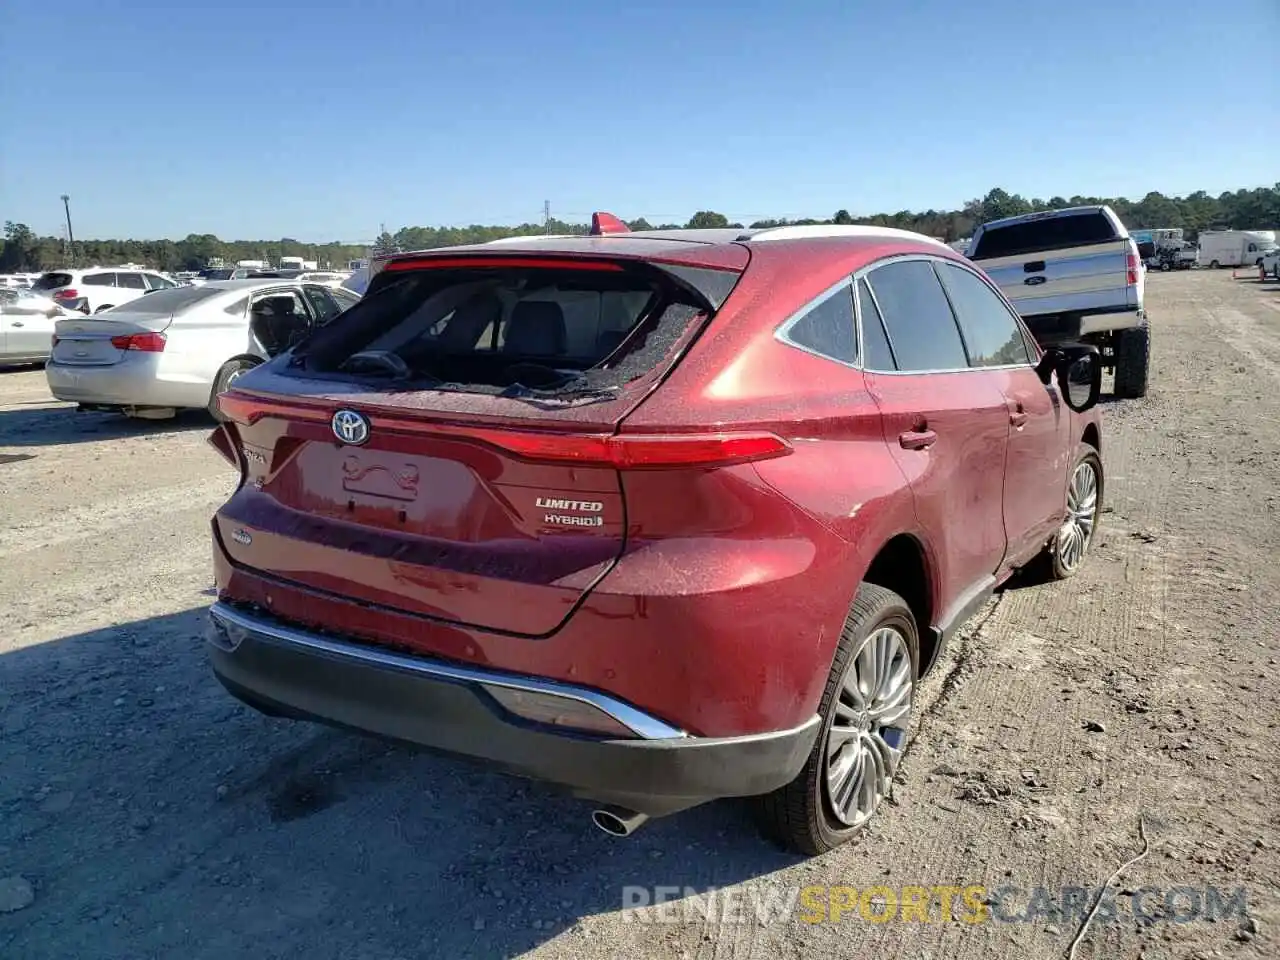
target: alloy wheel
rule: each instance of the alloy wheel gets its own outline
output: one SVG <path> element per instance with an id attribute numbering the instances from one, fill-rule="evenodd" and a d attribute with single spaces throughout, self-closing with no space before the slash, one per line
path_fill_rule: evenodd
<path id="1" fill-rule="evenodd" d="M 1072 475 L 1067 494 L 1067 516 L 1058 533 L 1057 550 L 1060 564 L 1065 570 L 1072 571 L 1083 561 L 1091 542 L 1096 522 L 1098 506 L 1098 477 L 1094 464 L 1087 459 L 1077 465 Z"/>
<path id="2" fill-rule="evenodd" d="M 857 827 L 866 822 L 889 791 L 905 745 L 913 698 L 913 667 L 905 636 L 893 626 L 880 626 L 869 635 L 855 654 L 841 686 L 827 737 L 826 765 L 826 791 L 832 813 L 846 826 Z"/>

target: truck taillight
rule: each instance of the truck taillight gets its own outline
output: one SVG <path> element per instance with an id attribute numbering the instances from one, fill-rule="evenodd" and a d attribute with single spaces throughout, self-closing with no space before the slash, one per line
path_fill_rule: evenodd
<path id="1" fill-rule="evenodd" d="M 120 349 L 147 352 L 163 352 L 166 344 L 166 339 L 162 333 L 153 332 L 116 336 L 111 338 L 112 345 Z"/>
<path id="2" fill-rule="evenodd" d="M 1138 272 L 1139 268 L 1138 257 L 1136 253 L 1130 252 L 1127 259 L 1127 283 L 1135 286 L 1138 282 Z"/>

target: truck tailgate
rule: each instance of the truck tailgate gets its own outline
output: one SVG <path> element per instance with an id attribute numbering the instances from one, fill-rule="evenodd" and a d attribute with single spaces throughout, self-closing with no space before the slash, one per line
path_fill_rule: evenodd
<path id="1" fill-rule="evenodd" d="M 1103 313 L 1138 308 L 1136 285 L 1129 282 L 1131 245 L 1127 239 L 1118 239 L 1075 247 L 980 260 L 978 264 L 999 287 L 1023 317 L 1068 313 Z"/>

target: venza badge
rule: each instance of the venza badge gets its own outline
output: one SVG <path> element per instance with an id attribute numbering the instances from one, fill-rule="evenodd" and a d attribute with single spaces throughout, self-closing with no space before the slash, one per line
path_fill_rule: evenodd
<path id="1" fill-rule="evenodd" d="M 369 421 L 364 415 L 352 410 L 343 409 L 336 412 L 332 417 L 331 424 L 332 430 L 336 438 L 344 444 L 355 445 L 364 444 L 369 439 L 370 429 Z"/>

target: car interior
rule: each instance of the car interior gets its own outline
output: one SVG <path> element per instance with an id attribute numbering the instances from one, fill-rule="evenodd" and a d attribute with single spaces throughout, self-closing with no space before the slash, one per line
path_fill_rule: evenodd
<path id="1" fill-rule="evenodd" d="M 252 332 L 269 356 L 275 356 L 287 350 L 302 339 L 310 331 L 311 319 L 299 297 L 292 293 L 279 293 L 261 297 L 252 303 L 250 309 L 250 324 Z"/>

